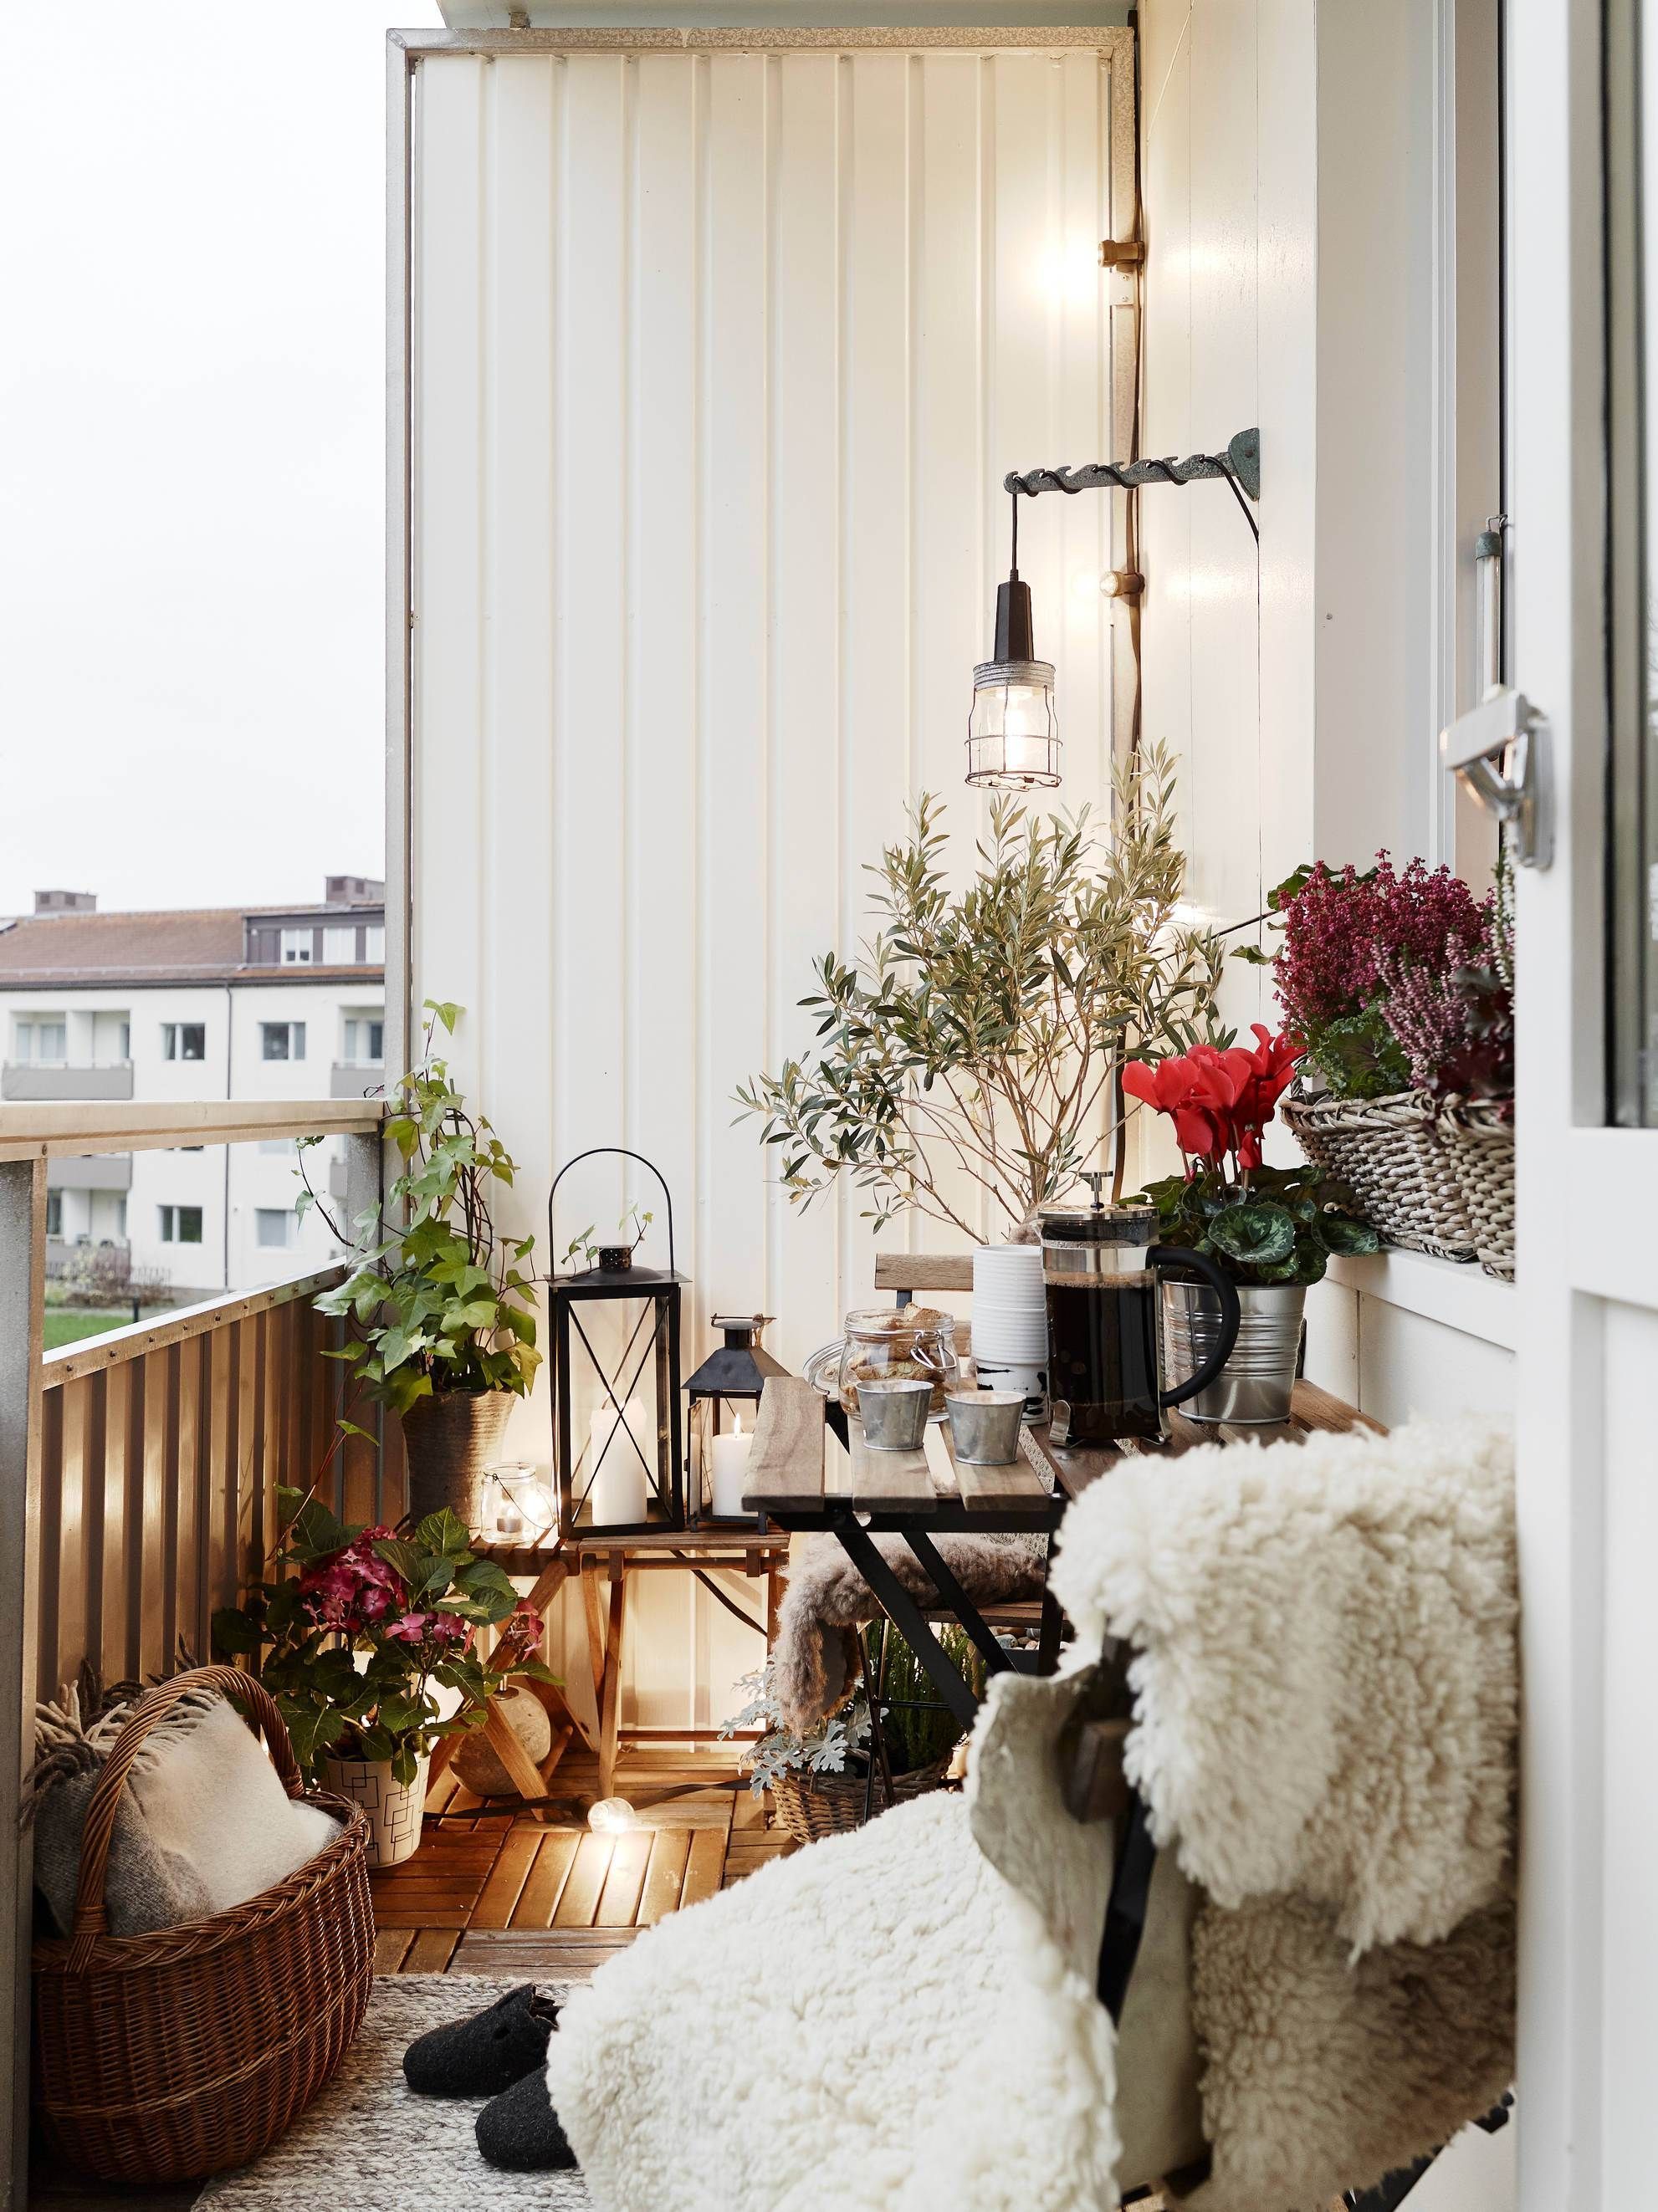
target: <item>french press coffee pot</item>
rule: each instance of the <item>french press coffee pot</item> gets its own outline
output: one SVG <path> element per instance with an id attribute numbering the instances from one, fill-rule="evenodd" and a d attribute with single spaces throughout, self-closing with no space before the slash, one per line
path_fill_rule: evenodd
<path id="1" fill-rule="evenodd" d="M 1100 1198 L 1103 1175 L 1090 1171 L 1091 1207 L 1045 1209 L 1040 1215 L 1052 1409 L 1050 1440 L 1058 1446 L 1105 1446 L 1129 1438 L 1158 1440 L 1167 1435 L 1165 1411 L 1203 1389 L 1217 1376 L 1234 1349 L 1240 1321 L 1236 1288 L 1211 1260 L 1186 1249 L 1155 1243 L 1159 1218 L 1153 1206 L 1105 1206 Z M 1220 1340 L 1215 1351 L 1193 1374 L 1171 1389 L 1163 1387 L 1158 1273 L 1174 1267 L 1195 1273 L 1216 1290 L 1222 1307 Z"/>

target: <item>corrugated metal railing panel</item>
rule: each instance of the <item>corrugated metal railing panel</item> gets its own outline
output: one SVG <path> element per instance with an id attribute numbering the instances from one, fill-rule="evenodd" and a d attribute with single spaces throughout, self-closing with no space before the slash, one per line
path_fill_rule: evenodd
<path id="1" fill-rule="evenodd" d="M 180 1643 L 198 1659 L 208 1656 L 211 1614 L 258 1579 L 276 1536 L 276 1486 L 318 1483 L 319 1494 L 347 1520 L 395 1522 L 403 1509 L 404 1473 L 399 1423 L 360 1407 L 350 1416 L 377 1437 L 337 1440 L 337 1419 L 345 1409 L 346 1368 L 324 1353 L 341 1341 L 344 1328 L 282 1285 L 267 1296 L 223 1300 L 228 1316 L 168 1340 L 166 1319 L 148 1334 L 163 1340 L 94 1366 L 79 1346 L 75 1360 L 46 1364 L 40 1524 L 39 1683 L 48 1695 L 88 1658 L 107 1680 L 143 1677 L 168 1668 Z"/>

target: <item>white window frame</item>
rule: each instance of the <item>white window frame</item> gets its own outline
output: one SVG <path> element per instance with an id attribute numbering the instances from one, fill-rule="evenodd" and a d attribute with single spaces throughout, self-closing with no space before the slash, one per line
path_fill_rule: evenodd
<path id="1" fill-rule="evenodd" d="M 254 1209 L 256 1247 L 261 1249 L 293 1249 L 297 1242 L 298 1219 L 292 1207 L 275 1208 L 260 1206 Z M 282 1233 L 278 1236 L 267 1235 L 266 1231 L 273 1226 L 280 1227 Z"/>
<path id="2" fill-rule="evenodd" d="M 201 1246 L 204 1242 L 205 1220 L 204 1208 L 198 1205 L 164 1202 L 158 1206 L 160 1242 L 168 1244 Z M 197 1234 L 192 1237 L 182 1234 L 183 1221 L 186 1215 L 194 1215 L 197 1224 Z"/>
<path id="3" fill-rule="evenodd" d="M 304 1061 L 307 1056 L 306 1022 L 301 1021 L 260 1021 L 260 1058 L 262 1062 L 282 1064 Z M 285 1050 L 274 1054 L 270 1048 L 270 1039 L 277 1032 L 286 1032 Z"/>
<path id="4" fill-rule="evenodd" d="M 206 1060 L 206 1021 L 190 1021 L 176 1020 L 162 1023 L 162 1058 L 168 1062 L 198 1064 Z M 180 1049 L 185 1032 L 192 1030 L 198 1030 L 201 1036 L 202 1050 L 193 1055 Z"/>

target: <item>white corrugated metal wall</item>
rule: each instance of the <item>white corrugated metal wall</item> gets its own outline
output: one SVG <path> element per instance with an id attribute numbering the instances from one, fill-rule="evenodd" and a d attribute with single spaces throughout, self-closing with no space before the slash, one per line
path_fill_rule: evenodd
<path id="1" fill-rule="evenodd" d="M 625 1144 L 658 1162 L 673 1190 L 689 1297 L 686 1370 L 706 1351 L 711 1310 L 774 1312 L 773 1348 L 795 1364 L 870 1288 L 873 1244 L 854 1194 L 801 1216 L 783 1203 L 751 1121 L 732 1124 L 736 1083 L 804 1045 L 810 959 L 867 927 L 864 869 L 923 788 L 946 793 L 958 828 L 979 818 L 961 785 L 966 710 L 1007 554 L 1006 469 L 1103 457 L 1128 434 L 1131 292 L 1097 266 L 1098 240 L 1132 229 L 1132 76 L 1128 33 L 1045 50 L 587 51 L 427 55 L 415 70 L 411 172 L 411 992 L 466 1004 L 454 1060 L 523 1167 L 507 1225 L 538 1228 L 556 1166 L 588 1145 Z M 1112 512 L 1101 496 L 1045 500 L 1027 513 L 1021 567 L 1034 587 L 1039 648 L 1058 663 L 1068 805 L 1102 798 L 1125 646 L 1097 590 L 1112 557 Z M 682 1685 L 755 1652 L 686 1577 L 667 1577 L 635 1649 L 642 1719 L 692 1722 Z M 548 1392 L 520 1413 L 515 1448 L 548 1457 Z M 619 1186 L 573 1197 L 570 1231 L 620 1205 Z M 937 1246 L 944 1232 L 916 1224 L 908 1242 Z"/>

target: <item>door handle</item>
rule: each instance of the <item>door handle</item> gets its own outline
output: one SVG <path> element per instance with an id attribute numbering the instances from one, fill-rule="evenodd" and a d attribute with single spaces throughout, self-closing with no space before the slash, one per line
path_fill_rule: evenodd
<path id="1" fill-rule="evenodd" d="M 1457 719 L 1440 733 L 1442 766 L 1458 776 L 1473 797 L 1515 835 L 1515 856 L 1521 866 L 1547 868 L 1553 857 L 1552 807 L 1546 753 L 1546 732 L 1540 716 L 1513 686 L 1496 686 L 1479 705 Z"/>

